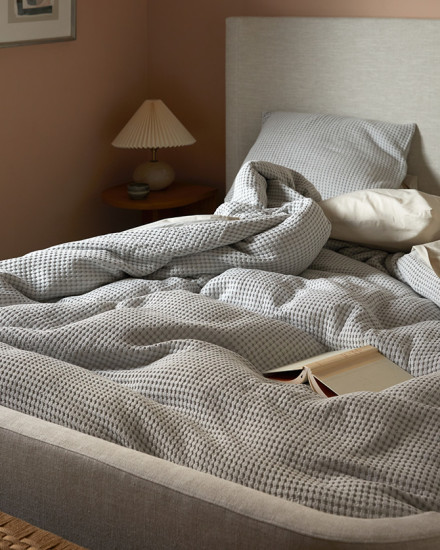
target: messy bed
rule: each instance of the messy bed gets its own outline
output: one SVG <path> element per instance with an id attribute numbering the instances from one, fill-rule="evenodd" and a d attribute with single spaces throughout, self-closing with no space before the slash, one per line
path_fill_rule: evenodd
<path id="1" fill-rule="evenodd" d="M 84 437 L 88 447 L 95 439 L 107 465 L 123 473 L 124 457 L 133 452 L 141 464 L 134 474 L 127 465 L 127 494 L 116 492 L 124 502 L 132 491 L 144 460 L 153 459 L 151 472 L 161 468 L 155 458 L 172 468 L 155 515 L 139 530 L 135 526 L 131 548 L 150 535 L 153 547 L 166 547 L 172 535 L 176 547 L 265 547 L 267 536 L 283 545 L 306 540 L 310 548 L 325 548 L 337 539 L 341 548 L 359 544 L 427 545 L 439 540 L 440 484 L 440 199 L 433 191 L 421 191 L 419 174 L 410 175 L 407 158 L 418 131 L 417 121 L 393 122 L 366 117 L 269 108 L 262 112 L 261 129 L 242 161 L 223 203 L 213 215 L 171 219 L 121 232 L 52 247 L 0 263 L 0 406 L 5 419 L 0 453 L 12 472 L 11 448 L 26 450 L 25 441 L 50 422 L 46 443 L 59 449 L 62 438 Z M 305 385 L 288 384 L 263 377 L 265 371 L 331 350 L 350 349 L 371 344 L 414 378 L 379 392 L 362 391 L 325 399 Z M 34 521 L 32 506 L 22 504 L 26 482 L 36 494 L 42 467 L 50 485 L 55 483 L 39 454 L 33 475 L 17 470 L 22 487 L 13 498 L 12 481 L 5 481 L 0 507 Z M 101 547 L 92 533 L 92 520 L 82 535 L 77 510 L 59 534 L 94 548 Z M 183 507 L 169 496 L 173 478 L 185 480 L 186 471 L 196 480 Z M 202 534 L 193 499 L 216 507 L 215 526 Z M 103 507 L 106 527 L 112 523 L 118 504 L 99 497 L 96 507 Z M 68 454 L 83 454 L 75 438 L 55 467 L 60 477 Z M 91 496 L 74 475 L 80 487 L 71 499 L 91 506 Z M 45 511 L 36 519 L 49 518 L 44 528 L 56 529 L 57 513 Z M 213 476 L 215 486 L 203 497 L 203 481 Z M 265 495 L 256 511 L 249 512 L 254 495 Z M 181 498 L 189 486 L 184 483 L 173 491 Z M 160 506 L 171 506 L 172 513 L 165 519 Z M 277 502 L 290 507 L 276 515 Z M 69 514 L 68 504 L 59 502 L 59 510 Z M 112 464 L 111 452 L 124 454 Z M 148 511 L 156 506 L 146 496 Z M 38 508 L 47 501 L 40 493 Z M 126 517 L 136 517 L 129 505 Z"/>

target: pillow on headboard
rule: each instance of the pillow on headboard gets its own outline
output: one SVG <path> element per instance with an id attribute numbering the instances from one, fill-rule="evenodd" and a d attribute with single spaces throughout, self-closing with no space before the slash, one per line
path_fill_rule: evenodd
<path id="1" fill-rule="evenodd" d="M 265 113 L 260 133 L 244 162 L 252 160 L 262 160 L 285 166 L 300 173 L 314 185 L 324 199 L 361 189 L 378 188 L 399 188 L 405 176 L 407 168 L 406 159 L 416 124 L 399 124 L 332 115 L 289 112 L 278 111 Z"/>

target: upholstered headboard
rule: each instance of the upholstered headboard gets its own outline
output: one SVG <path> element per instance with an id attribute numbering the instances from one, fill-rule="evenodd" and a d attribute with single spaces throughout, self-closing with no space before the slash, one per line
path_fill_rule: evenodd
<path id="1" fill-rule="evenodd" d="M 231 185 L 239 168 L 260 130 L 261 116 L 264 111 L 279 110 L 345 115 L 400 123 L 415 122 L 418 128 L 408 158 L 408 174 L 418 175 L 419 189 L 440 195 L 440 21 L 416 19 L 334 18 L 265 17 L 234 17 L 227 20 L 227 64 L 226 68 L 227 100 L 227 189 Z"/>

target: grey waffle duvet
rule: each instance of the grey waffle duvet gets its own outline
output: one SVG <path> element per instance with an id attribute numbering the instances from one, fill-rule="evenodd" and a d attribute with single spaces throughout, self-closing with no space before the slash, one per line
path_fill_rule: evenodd
<path id="1" fill-rule="evenodd" d="M 329 513 L 358 517 L 393 517 L 440 509 L 440 280 L 409 254 L 391 254 L 328 240 L 330 225 L 319 206 L 319 197 L 313 187 L 296 172 L 265 163 L 246 163 L 224 203 L 210 222 L 140 228 L 58 246 L 0 263 L 0 404 L 5 406 Z M 416 377 L 379 393 L 361 392 L 328 399 L 317 396 L 306 385 L 296 386 L 265 379 L 261 372 L 333 349 L 350 348 L 370 344 Z"/>

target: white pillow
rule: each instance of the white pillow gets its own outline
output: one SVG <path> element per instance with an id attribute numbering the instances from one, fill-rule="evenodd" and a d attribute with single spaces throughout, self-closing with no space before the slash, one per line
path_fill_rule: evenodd
<path id="1" fill-rule="evenodd" d="M 411 189 L 377 189 L 375 190 L 362 190 L 321 201 L 319 204 L 332 225 L 331 236 L 333 238 L 391 251 L 409 251 L 412 246 L 431 242 L 440 239 L 440 197 L 432 195 Z"/>
<path id="2" fill-rule="evenodd" d="M 261 160 L 279 164 L 299 172 L 314 185 L 324 199 L 361 189 L 376 188 L 399 188 L 407 172 L 406 158 L 415 129 L 415 124 L 400 124 L 323 114 L 314 114 L 276 111 L 265 113 L 260 133 L 244 162 L 252 160 Z"/>

